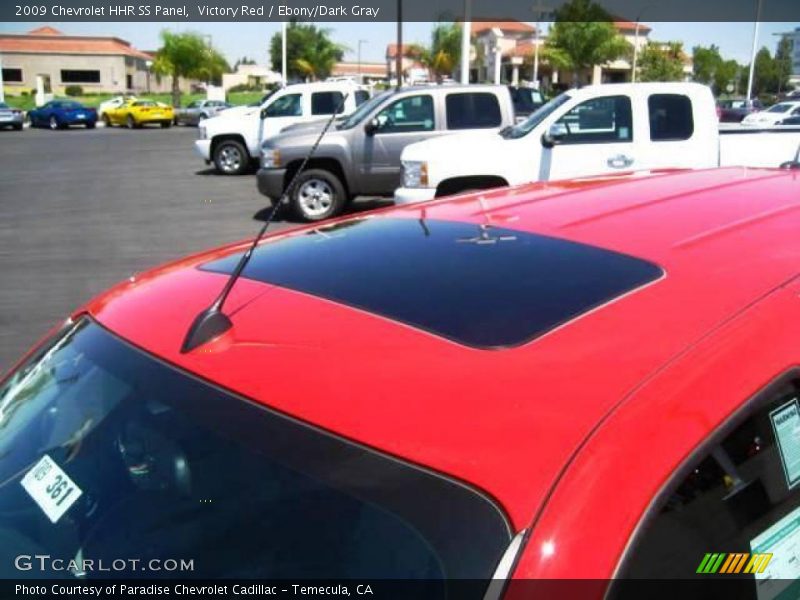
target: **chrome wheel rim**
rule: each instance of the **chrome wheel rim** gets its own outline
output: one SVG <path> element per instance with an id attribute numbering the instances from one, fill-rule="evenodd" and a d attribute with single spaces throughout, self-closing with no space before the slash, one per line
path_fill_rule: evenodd
<path id="1" fill-rule="evenodd" d="M 330 211 L 334 200 L 334 192 L 331 186 L 325 181 L 321 179 L 311 179 L 301 184 L 297 196 L 300 205 L 304 213 L 312 217 L 319 217 Z"/>
<path id="2" fill-rule="evenodd" d="M 128 116 L 127 120 L 127 124 L 128 128 L 133 129 L 135 124 L 134 119 L 130 116 Z"/>
<path id="3" fill-rule="evenodd" d="M 242 157 L 240 151 L 235 146 L 225 146 L 219 150 L 219 163 L 223 171 L 228 172 L 233 172 L 238 171 L 242 163 Z"/>
<path id="4" fill-rule="evenodd" d="M 50 128 L 54 130 L 58 128 L 58 123 L 56 118 L 55 117 L 51 117 L 49 121 L 49 124 Z"/>

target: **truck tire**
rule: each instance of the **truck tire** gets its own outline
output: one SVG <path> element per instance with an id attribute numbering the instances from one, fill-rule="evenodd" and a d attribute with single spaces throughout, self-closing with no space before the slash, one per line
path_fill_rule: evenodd
<path id="1" fill-rule="evenodd" d="M 216 167 L 219 172 L 226 175 L 239 175 L 243 174 L 249 169 L 250 163 L 250 157 L 245 147 L 241 142 L 234 140 L 224 140 L 216 145 L 213 154 L 213 160 Z"/>
<path id="2" fill-rule="evenodd" d="M 306 221 L 318 221 L 333 217 L 341 213 L 346 203 L 347 199 L 344 187 L 339 177 L 329 171 L 322 169 L 310 169 L 300 174 L 289 195 L 293 211 L 300 218 Z"/>

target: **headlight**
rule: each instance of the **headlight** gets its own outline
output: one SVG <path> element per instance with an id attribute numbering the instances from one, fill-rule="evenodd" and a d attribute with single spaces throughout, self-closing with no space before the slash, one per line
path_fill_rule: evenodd
<path id="1" fill-rule="evenodd" d="M 201 125 L 198 128 L 199 139 L 207 139 L 207 128 Z"/>
<path id="2" fill-rule="evenodd" d="M 278 168 L 281 164 L 280 153 L 278 149 L 267 147 L 262 147 L 261 164 L 262 168 Z"/>
<path id="3" fill-rule="evenodd" d="M 428 167 L 426 162 L 422 161 L 402 161 L 402 181 L 403 187 L 411 188 L 428 187 Z"/>

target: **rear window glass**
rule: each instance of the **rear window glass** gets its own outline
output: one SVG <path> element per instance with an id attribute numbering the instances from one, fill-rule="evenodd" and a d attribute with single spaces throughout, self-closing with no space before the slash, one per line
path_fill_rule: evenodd
<path id="1" fill-rule="evenodd" d="M 475 224 L 435 220 L 389 219 L 363 219 L 336 224 L 288 237 L 273 243 L 260 244 L 244 271 L 243 276 L 326 298 L 396 320 L 468 346 L 488 349 L 510 347 L 525 343 L 597 306 L 661 276 L 661 268 L 643 260 L 596 247 L 530 233 Z M 230 273 L 241 255 L 235 255 L 203 265 L 204 270 Z M 344 278 L 343 273 L 358 274 Z"/>
<path id="2" fill-rule="evenodd" d="M 341 92 L 317 92 L 311 94 L 311 103 L 312 115 L 329 115 L 343 111 L 342 101 L 343 95 Z"/>
<path id="3" fill-rule="evenodd" d="M 492 93 L 456 93 L 446 95 L 447 129 L 466 129 L 500 127 L 502 120 L 498 98 Z"/>
<path id="4" fill-rule="evenodd" d="M 650 124 L 650 136 L 652 141 L 672 141 L 689 139 L 693 133 L 693 117 L 691 100 L 687 96 L 678 94 L 654 94 L 648 97 L 648 104 Z"/>
<path id="5" fill-rule="evenodd" d="M 355 93 L 355 102 L 356 106 L 359 106 L 365 102 L 369 99 L 369 93 L 364 90 L 357 90 Z"/>
<path id="6" fill-rule="evenodd" d="M 0 439 L 0 575 L 21 577 L 12 565 L 18 555 L 45 555 L 55 560 L 117 564 L 116 558 L 140 559 L 140 568 L 124 560 L 113 577 L 174 577 L 178 572 L 143 572 L 151 559 L 185 559 L 194 562 L 189 577 L 238 579 L 313 578 L 431 579 L 436 580 L 472 578 L 488 580 L 511 538 L 505 516 L 491 500 L 471 487 L 334 436 L 202 382 L 139 351 L 90 320 L 81 320 L 34 355 L 0 386 L 0 406 L 4 408 Z M 24 575 L 70 577 L 73 573 L 31 571 Z M 107 569 L 86 571 L 88 579 L 108 577 Z M 451 592 L 442 598 L 464 597 Z"/>

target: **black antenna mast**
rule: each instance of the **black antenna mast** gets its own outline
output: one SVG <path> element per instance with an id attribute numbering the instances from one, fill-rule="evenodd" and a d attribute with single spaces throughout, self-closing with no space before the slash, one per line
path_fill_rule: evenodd
<path id="1" fill-rule="evenodd" d="M 289 183 L 284 190 L 279 200 L 273 207 L 260 230 L 245 253 L 243 254 L 220 293 L 210 306 L 197 315 L 189 329 L 181 347 L 181 353 L 186 353 L 208 342 L 222 334 L 232 327 L 232 323 L 229 318 L 222 310 L 227 297 L 249 261 L 258 244 L 265 234 L 281 205 L 288 204 L 288 196 L 300 174 L 304 171 L 305 167 L 316 151 L 322 139 L 329 129 L 332 123 L 343 109 L 345 101 L 350 93 L 346 93 L 342 97 L 336 110 L 331 116 L 318 137 Z"/>

